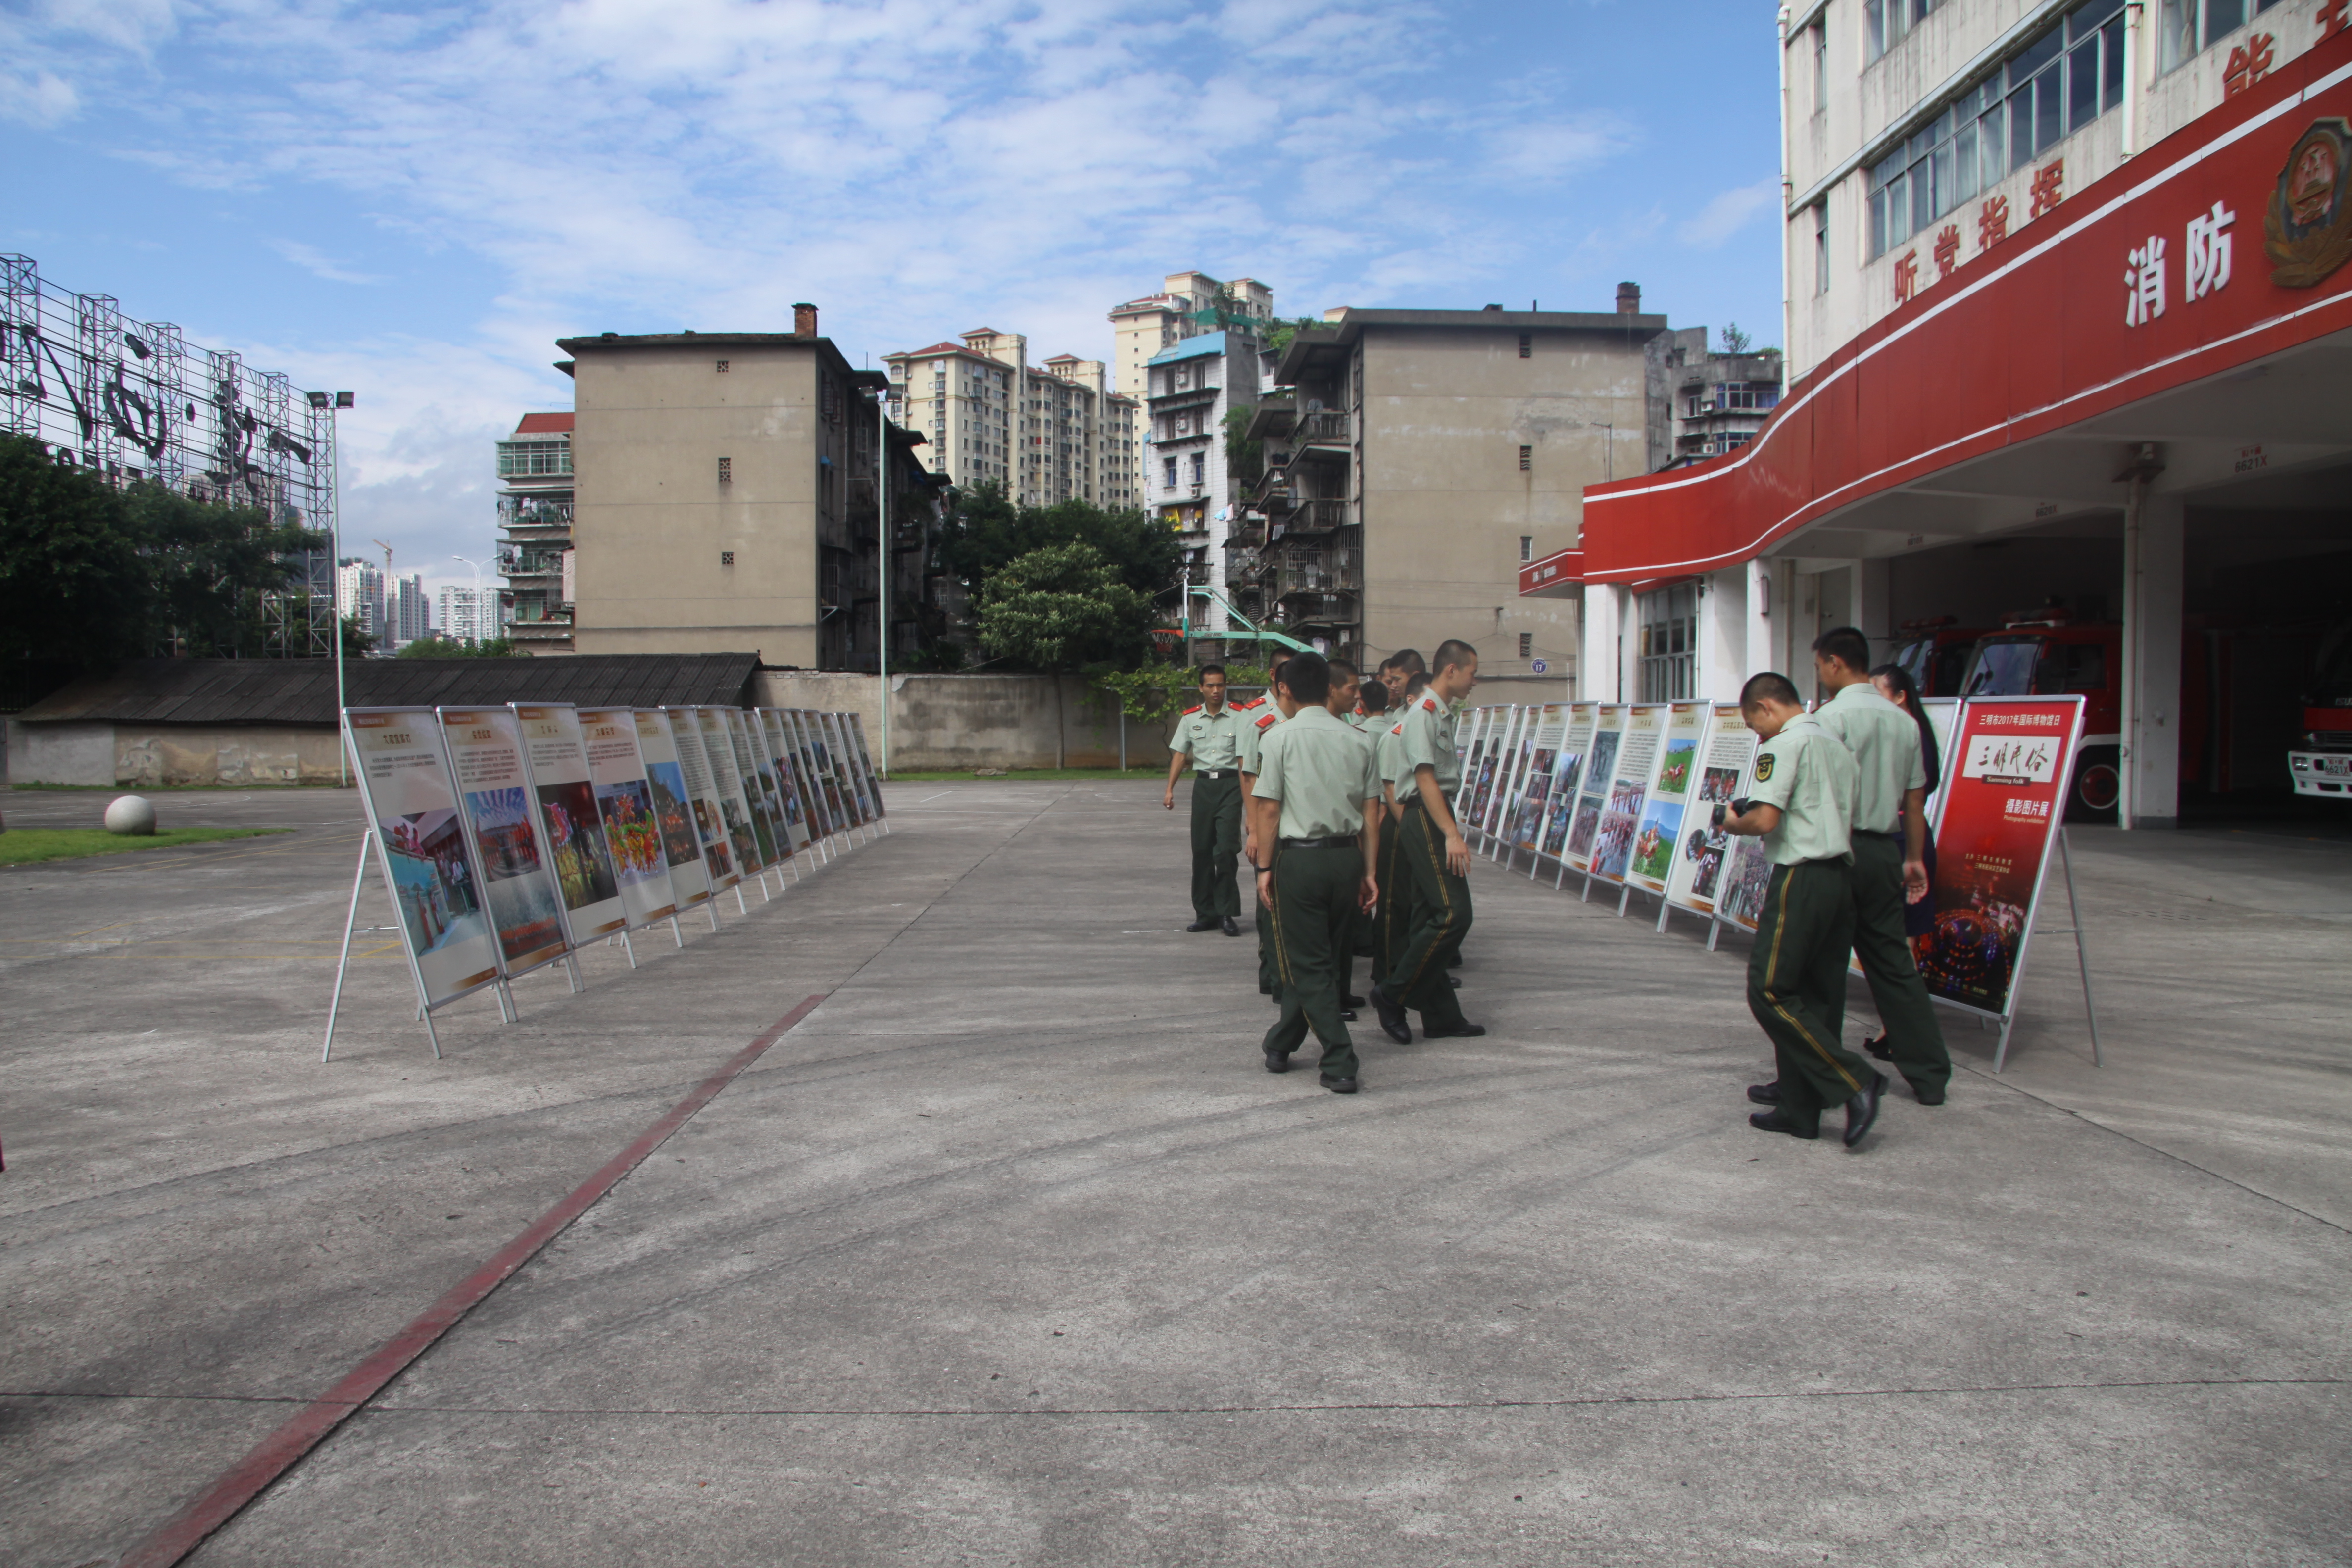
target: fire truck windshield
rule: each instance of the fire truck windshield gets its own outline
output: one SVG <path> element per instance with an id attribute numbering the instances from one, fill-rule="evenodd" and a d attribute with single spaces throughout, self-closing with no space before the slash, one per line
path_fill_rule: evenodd
<path id="1" fill-rule="evenodd" d="M 2042 646 L 2042 638 L 2029 637 L 2012 640 L 1988 639 L 1979 643 L 1960 692 L 1963 697 L 2022 696 L 2032 694 L 2034 674 Z"/>
<path id="2" fill-rule="evenodd" d="M 2306 702 L 2315 706 L 2352 706 L 2352 623 L 2334 628 L 2324 641 Z"/>

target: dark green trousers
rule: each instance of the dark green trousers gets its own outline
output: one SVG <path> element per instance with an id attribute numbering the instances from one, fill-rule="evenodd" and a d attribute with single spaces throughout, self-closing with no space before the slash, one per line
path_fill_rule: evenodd
<path id="1" fill-rule="evenodd" d="M 1916 1090 L 1937 1094 L 1946 1089 L 1951 1074 L 1950 1061 L 1934 1006 L 1906 933 L 1901 843 L 1894 837 L 1856 832 L 1851 840 L 1854 861 L 1847 872 L 1853 913 L 1853 951 L 1864 973 L 1895 1066 Z"/>
<path id="2" fill-rule="evenodd" d="M 1382 815 L 1377 864 L 1380 901 L 1373 921 L 1370 974 L 1376 984 L 1388 973 L 1390 954 L 1401 948 L 1404 925 L 1403 898 L 1397 877 L 1396 857 L 1398 839 L 1397 825 L 1392 815 Z"/>
<path id="3" fill-rule="evenodd" d="M 1258 900 L 1255 915 L 1255 927 L 1258 942 L 1260 993 L 1280 998 L 1280 987 L 1272 905 L 1267 895 Z M 1278 864 L 1281 850 L 1277 844 L 1259 847 L 1259 863 L 1270 866 Z M 1254 872 L 1251 879 L 1254 888 L 1257 884 Z"/>
<path id="4" fill-rule="evenodd" d="M 1405 906 L 1401 942 L 1391 950 L 1381 984 L 1385 993 L 1407 1008 L 1419 1012 L 1424 1027 L 1451 1026 L 1464 1016 L 1447 974 L 1474 916 L 1467 881 L 1445 868 L 1444 837 L 1423 807 L 1408 807 L 1397 830 L 1397 883 Z"/>
<path id="5" fill-rule="evenodd" d="M 1340 1009 L 1342 965 L 1348 958 L 1363 870 L 1361 849 L 1352 848 L 1294 848 L 1284 851 L 1276 868 L 1270 921 L 1274 930 L 1281 1016 L 1264 1038 L 1263 1049 L 1288 1054 L 1303 1043 L 1310 1028 L 1323 1047 L 1319 1070 L 1329 1077 L 1355 1078 L 1359 1065 Z"/>
<path id="6" fill-rule="evenodd" d="M 1219 778 L 1193 777 L 1191 801 L 1192 896 L 1196 921 L 1239 917 L 1239 896 L 1235 879 L 1235 862 L 1241 845 L 1242 810 L 1239 774 L 1229 769 Z"/>
<path id="7" fill-rule="evenodd" d="M 1844 865 L 1839 860 L 1819 860 L 1773 868 L 1749 961 L 1747 998 L 1752 1014 L 1774 1044 L 1781 1110 L 1800 1131 L 1817 1131 L 1822 1110 L 1847 1101 L 1873 1079 L 1874 1069 L 1841 1042 L 1846 987 L 1846 965 L 1853 941 L 1853 916 Z"/>

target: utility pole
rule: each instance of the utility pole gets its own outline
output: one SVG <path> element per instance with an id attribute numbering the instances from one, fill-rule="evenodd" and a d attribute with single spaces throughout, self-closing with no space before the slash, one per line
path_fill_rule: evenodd
<path id="1" fill-rule="evenodd" d="M 331 550 L 336 574 L 332 609 L 334 625 L 332 643 L 335 662 L 338 730 L 341 731 L 343 711 L 348 706 L 345 679 L 342 614 L 340 592 L 340 464 L 339 412 L 355 406 L 355 395 L 352 391 L 310 392 L 307 399 L 313 409 L 329 413 L 328 429 L 331 442 L 330 463 L 330 495 L 331 507 Z M 339 737 L 339 786 L 349 787 L 349 749 Z"/>

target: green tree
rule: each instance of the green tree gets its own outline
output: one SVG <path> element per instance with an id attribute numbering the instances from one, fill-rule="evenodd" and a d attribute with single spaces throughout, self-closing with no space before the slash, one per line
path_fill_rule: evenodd
<path id="1" fill-rule="evenodd" d="M 508 638 L 494 638 L 477 644 L 460 642 L 435 634 L 405 643 L 394 657 L 405 658 L 466 658 L 525 657 L 517 654 L 513 641 Z"/>
<path id="2" fill-rule="evenodd" d="M 961 582 L 974 606 L 985 605 L 990 577 L 1013 562 L 1037 550 L 1079 543 L 1089 545 L 1114 571 L 1119 582 L 1151 602 L 1174 587 L 1182 549 L 1171 530 L 1151 521 L 1140 510 L 1111 510 L 1076 500 L 1044 508 L 1016 505 L 1001 484 L 991 480 L 958 496 L 943 524 L 936 557 L 943 569 Z"/>
<path id="3" fill-rule="evenodd" d="M 1265 469 L 1265 444 L 1263 440 L 1249 438 L 1245 433 L 1255 409 L 1255 404 L 1229 409 L 1223 420 L 1223 447 L 1228 471 L 1237 489 L 1254 484 L 1263 476 Z"/>
<path id="4" fill-rule="evenodd" d="M 327 535 L 272 519 L 265 509 L 201 503 L 160 485 L 140 484 L 121 492 L 122 508 L 147 563 L 150 625 L 144 640 L 152 653 L 213 658 L 259 656 L 268 646 L 268 596 L 294 589 L 299 574 L 294 556 L 328 547 Z"/>
<path id="5" fill-rule="evenodd" d="M 29 701 L 68 679 L 142 653 L 148 600 L 145 564 L 118 492 L 96 473 L 58 464 L 38 441 L 14 434 L 0 437 L 0 653 L 22 700 Z"/>
<path id="6" fill-rule="evenodd" d="M 1278 356 L 1285 353 L 1298 331 L 1304 330 L 1318 330 L 1328 324 L 1314 317 L 1302 316 L 1295 319 L 1277 319 L 1270 324 L 1267 339 L 1269 348 Z"/>
<path id="7" fill-rule="evenodd" d="M 1097 660 L 1131 664 L 1139 660 L 1149 648 L 1150 602 L 1121 579 L 1118 568 L 1091 544 L 1080 542 L 1032 550 L 992 574 L 979 616 L 981 646 L 993 658 L 1037 669 L 1058 671 Z"/>

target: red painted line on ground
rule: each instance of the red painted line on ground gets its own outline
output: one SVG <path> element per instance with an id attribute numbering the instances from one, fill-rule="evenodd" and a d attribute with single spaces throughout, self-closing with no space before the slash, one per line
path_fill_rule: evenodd
<path id="1" fill-rule="evenodd" d="M 178 1563 L 376 1394 L 624 1178 L 825 998 L 811 994 L 732 1058 L 581 1185 L 258 1445 L 168 1523 L 119 1561 L 121 1568 L 166 1568 Z"/>

